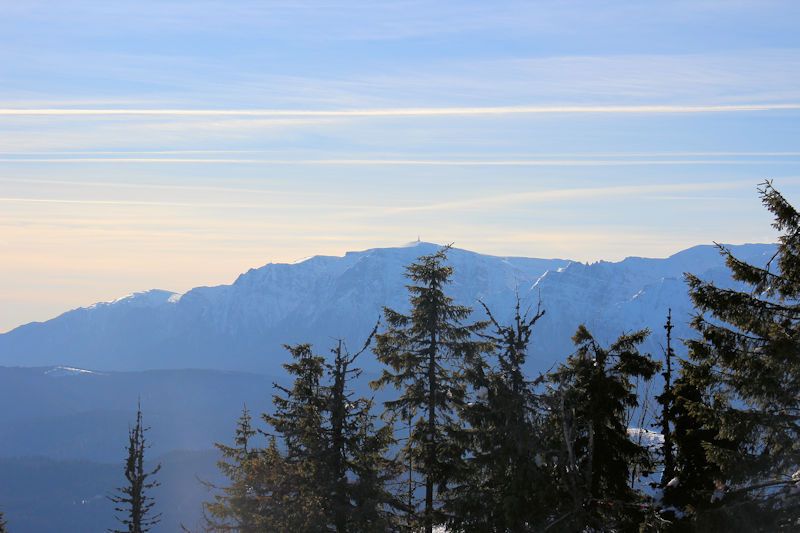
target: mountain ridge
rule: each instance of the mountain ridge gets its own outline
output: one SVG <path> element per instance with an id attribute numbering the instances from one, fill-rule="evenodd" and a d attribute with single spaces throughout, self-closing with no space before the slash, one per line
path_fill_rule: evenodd
<path id="1" fill-rule="evenodd" d="M 404 267 L 420 256 L 438 250 L 441 245 L 418 241 L 410 246 L 368 249 L 337 256 L 315 256 L 291 263 L 269 263 L 242 273 L 229 285 L 195 287 L 181 294 L 161 289 L 133 293 L 115 300 L 73 309 L 45 322 L 32 322 L 0 335 L 0 364 L 32 366 L 60 365 L 102 370 L 142 370 L 150 368 L 200 368 L 277 373 L 283 360 L 282 343 L 313 342 L 322 354 L 336 337 L 358 345 L 371 330 L 385 306 L 403 310 L 407 308 Z M 526 304 L 533 305 L 541 299 L 547 314 L 535 331 L 532 368 L 541 369 L 570 352 L 570 336 L 579 323 L 585 323 L 604 342 L 624 331 L 646 327 L 657 332 L 668 308 L 673 308 L 677 336 L 688 335 L 688 317 L 691 307 L 681 276 L 688 271 L 722 284 L 731 284 L 723 259 L 712 245 L 696 245 L 661 259 L 632 256 L 617 262 L 602 261 L 585 263 L 570 260 L 495 256 L 452 247 L 448 257 L 455 270 L 451 292 L 457 302 L 475 307 L 480 299 L 500 318 L 508 318 L 517 292 Z M 772 244 L 732 245 L 733 252 L 750 262 L 765 263 L 774 248 Z M 365 361 L 368 371 L 375 361 Z"/>

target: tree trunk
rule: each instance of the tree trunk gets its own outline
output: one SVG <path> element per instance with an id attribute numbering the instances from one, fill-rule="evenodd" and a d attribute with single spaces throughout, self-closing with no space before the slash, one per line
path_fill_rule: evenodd
<path id="1" fill-rule="evenodd" d="M 672 358 L 671 337 L 671 332 L 674 326 L 671 321 L 671 308 L 668 314 L 667 321 L 665 325 L 667 346 L 666 347 L 665 362 L 663 403 L 662 416 L 663 452 L 664 468 L 660 487 L 665 488 L 675 474 L 671 424 L 672 420 L 673 400 L 671 377 L 671 362 Z"/>
<path id="2" fill-rule="evenodd" d="M 432 331 L 430 340 L 428 368 L 429 389 L 428 406 L 428 417 L 426 441 L 427 449 L 425 513 L 425 529 L 426 533 L 432 533 L 433 529 L 433 491 L 434 487 L 433 470 L 435 462 L 435 443 L 434 439 L 435 425 L 436 393 L 436 361 L 437 343 L 436 332 Z"/>

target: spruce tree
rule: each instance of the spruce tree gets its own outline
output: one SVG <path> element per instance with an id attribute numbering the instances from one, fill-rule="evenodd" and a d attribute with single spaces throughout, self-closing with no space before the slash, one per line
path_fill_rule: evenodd
<path id="1" fill-rule="evenodd" d="M 262 415 L 265 421 L 271 426 L 285 448 L 285 469 L 288 476 L 282 485 L 281 493 L 289 505 L 284 512 L 286 521 L 280 529 L 287 531 L 327 531 L 331 502 L 326 493 L 327 483 L 331 476 L 327 452 L 326 437 L 322 429 L 328 404 L 327 395 L 322 380 L 325 371 L 324 358 L 314 354 L 309 343 L 286 347 L 294 361 L 283 365 L 287 372 L 295 378 L 291 389 L 275 383 L 276 393 L 273 397 L 274 413 Z"/>
<path id="2" fill-rule="evenodd" d="M 279 449 L 276 437 L 270 437 L 266 448 L 258 450 L 247 464 L 246 476 L 250 479 L 250 489 L 256 508 L 252 521 L 253 531 L 303 531 L 307 521 L 304 515 L 307 504 L 306 498 L 298 498 L 298 492 L 303 490 L 303 486 L 299 483 L 301 466 L 289 462 Z"/>
<path id="3" fill-rule="evenodd" d="M 664 328 L 666 332 L 666 346 L 664 350 L 664 361 L 662 377 L 664 382 L 662 393 L 655 398 L 661 407 L 661 412 L 657 422 L 660 428 L 663 439 L 662 451 L 663 461 L 663 469 L 659 485 L 662 490 L 672 481 L 675 475 L 673 429 L 674 396 L 673 391 L 672 362 L 675 356 L 672 346 L 672 330 L 674 326 L 672 322 L 671 310 L 670 308 Z"/>
<path id="4" fill-rule="evenodd" d="M 353 397 L 352 383 L 362 372 L 354 364 L 358 356 L 367 350 L 375 331 L 356 354 L 351 354 L 341 340 L 333 349 L 331 363 L 314 354 L 310 345 L 287 346 L 294 360 L 284 366 L 295 379 L 291 387 L 275 385 L 277 392 L 274 397 L 275 413 L 263 416 L 275 432 L 269 448 L 249 462 L 247 487 L 257 505 L 256 531 L 329 531 L 354 533 L 390 530 L 393 523 L 393 511 L 398 504 L 387 488 L 390 481 L 397 476 L 395 463 L 386 457 L 393 442 L 393 428 L 387 424 L 378 429 L 371 399 Z M 230 512 L 231 501 L 225 501 L 226 512 Z M 278 450 L 277 441 L 286 450 L 282 453 Z"/>
<path id="5" fill-rule="evenodd" d="M 376 429 L 372 400 L 364 398 L 353 398 L 351 382 L 361 376 L 361 370 L 353 365 L 357 357 L 367 350 L 375 333 L 374 329 L 362 349 L 354 354 L 350 354 L 341 339 L 332 351 L 333 360 L 327 367 L 330 380 L 327 430 L 328 436 L 327 461 L 330 467 L 329 487 L 326 492 L 330 493 L 333 528 L 336 533 L 380 531 L 389 529 L 392 522 L 392 509 L 398 505 L 395 498 L 387 489 L 388 483 L 397 476 L 397 468 L 394 462 L 387 458 L 388 448 L 394 443 L 393 428 L 389 425 Z"/>
<path id="6" fill-rule="evenodd" d="M 445 264 L 449 246 L 434 254 L 423 256 L 406 268 L 406 275 L 412 282 L 407 287 L 410 297 L 411 310 L 408 315 L 388 308 L 384 310 L 387 329 L 377 336 L 375 355 L 386 366 L 380 378 L 372 384 L 376 387 L 391 385 L 400 391 L 400 397 L 385 403 L 386 408 L 410 423 L 410 433 L 403 449 L 404 456 L 413 469 L 423 477 L 425 489 L 422 522 L 425 532 L 430 533 L 434 525 L 443 521 L 434 493 L 436 487 L 440 491 L 446 487 L 455 449 L 447 438 L 447 428 L 454 423 L 455 408 L 464 400 L 465 388 L 459 369 L 463 362 L 464 354 L 474 349 L 473 335 L 485 327 L 484 323 L 464 324 L 472 312 L 469 307 L 458 305 L 443 291 L 451 280 L 453 268 Z"/>
<path id="7" fill-rule="evenodd" d="M 351 360 L 343 349 L 343 344 L 340 339 L 337 346 L 333 351 L 334 363 L 328 367 L 333 377 L 328 409 L 330 413 L 330 448 L 329 452 L 331 464 L 332 481 L 332 508 L 334 519 L 334 525 L 337 532 L 343 532 L 347 530 L 348 515 L 351 511 L 351 500 L 349 496 L 347 473 L 348 469 L 348 437 L 352 428 L 348 426 L 351 421 L 348 417 L 350 399 L 347 394 L 346 387 L 349 376 L 353 371 L 349 368 Z"/>
<path id="8" fill-rule="evenodd" d="M 221 493 L 214 496 L 214 501 L 204 503 L 204 508 L 207 513 L 206 526 L 208 531 L 247 533 L 256 533 L 256 525 L 258 510 L 258 501 L 254 488 L 255 483 L 253 478 L 254 462 L 258 460 L 258 451 L 252 447 L 251 441 L 257 432 L 252 426 L 252 421 L 248 408 L 244 406 L 236 428 L 233 446 L 217 443 L 216 447 L 223 457 L 217 464 L 219 471 L 229 479 L 230 484 L 221 489 Z"/>
<path id="9" fill-rule="evenodd" d="M 7 527 L 7 523 L 5 520 L 4 515 L 2 511 L 0 511 L 0 533 L 8 533 Z"/>
<path id="10" fill-rule="evenodd" d="M 460 416 L 467 426 L 456 434 L 463 451 L 463 461 L 457 475 L 446 492 L 446 509 L 448 513 L 448 530 L 470 532 L 515 532 L 532 531 L 546 514 L 548 485 L 546 475 L 541 466 L 543 461 L 542 422 L 543 407 L 535 390 L 536 382 L 528 380 L 523 370 L 534 325 L 545 313 L 540 307 L 532 317 L 521 310 L 518 298 L 512 325 L 500 324 L 484 304 L 485 309 L 494 331 L 484 336 L 491 346 L 491 359 L 495 366 L 490 366 L 480 352 L 470 358 L 465 376 L 473 392 L 471 399 L 460 408 Z"/>
<path id="11" fill-rule="evenodd" d="M 147 493 L 161 484 L 152 478 L 161 468 L 160 464 L 148 472 L 144 465 L 144 452 L 149 446 L 146 441 L 145 434 L 150 428 L 143 426 L 141 406 L 138 405 L 135 426 L 129 430 L 129 440 L 124 473 L 127 484 L 117 489 L 117 494 L 108 498 L 116 504 L 115 511 L 124 514 L 116 519 L 123 525 L 124 529 L 108 530 L 113 533 L 145 533 L 160 522 L 161 514 L 151 514 L 156 501 Z"/>
<path id="12" fill-rule="evenodd" d="M 734 279 L 744 285 L 744 289 L 720 287 L 690 274 L 686 275 L 692 299 L 698 312 L 692 323 L 701 337 L 689 342 L 690 356 L 694 364 L 712 376 L 708 401 L 693 404 L 695 415 L 706 427 L 715 430 L 717 437 L 734 446 L 719 446 L 714 442 L 704 442 L 708 457 L 720 470 L 719 489 L 732 520 L 740 523 L 743 518 L 750 518 L 757 529 L 796 529 L 800 518 L 800 500 L 794 492 L 794 486 L 800 478 L 800 316 L 800 214 L 768 181 L 758 187 L 762 202 L 774 217 L 773 227 L 780 233 L 776 253 L 766 265 L 752 265 L 738 259 L 725 246 L 719 246 Z"/>
<path id="13" fill-rule="evenodd" d="M 561 449 L 556 476 L 560 489 L 560 504 L 548 528 L 561 531 L 581 531 L 587 528 L 603 531 L 630 530 L 637 527 L 642 518 L 642 496 L 630 484 L 631 470 L 646 470 L 651 465 L 647 448 L 631 440 L 626 425 L 626 411 L 638 407 L 638 399 L 633 382 L 636 378 L 650 379 L 658 368 L 658 363 L 651 360 L 648 355 L 639 353 L 638 347 L 650 332 L 644 330 L 621 336 L 608 348 L 601 347 L 584 326 L 580 326 L 573 339 L 578 349 L 550 378 L 555 386 L 552 423 L 561 434 Z"/>
<path id="14" fill-rule="evenodd" d="M 702 513 L 713 507 L 716 502 L 712 501 L 717 484 L 721 478 L 721 472 L 719 466 L 710 461 L 706 451 L 708 446 L 731 449 L 734 444 L 719 437 L 715 420 L 708 418 L 708 414 L 714 411 L 708 392 L 712 389 L 714 378 L 708 367 L 694 365 L 688 361 L 681 361 L 679 376 L 675 381 L 672 388 L 673 404 L 671 413 L 674 425 L 673 439 L 675 447 L 674 477 L 670 479 L 671 485 L 664 490 L 664 506 L 672 511 L 670 519 L 686 528 Z"/>

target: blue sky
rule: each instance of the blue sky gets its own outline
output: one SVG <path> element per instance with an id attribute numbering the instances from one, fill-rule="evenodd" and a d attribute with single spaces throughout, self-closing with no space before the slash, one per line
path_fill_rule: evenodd
<path id="1" fill-rule="evenodd" d="M 153 287 L 182 291 L 196 285 L 230 282 L 239 272 L 265 263 L 424 239 L 496 254 L 617 260 L 629 255 L 664 256 L 698 243 L 770 241 L 774 237 L 754 187 L 768 177 L 792 200 L 800 195 L 800 39 L 796 30 L 800 4 L 791 1 L 557 2 L 304 2 L 170 1 L 108 2 L 30 0 L 0 3 L 0 289 L 0 331 L 71 308 Z"/>

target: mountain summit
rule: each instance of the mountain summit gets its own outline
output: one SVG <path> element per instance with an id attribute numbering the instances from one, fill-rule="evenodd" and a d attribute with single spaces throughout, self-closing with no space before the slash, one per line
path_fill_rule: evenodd
<path id="1" fill-rule="evenodd" d="M 183 295 L 156 289 L 66 312 L 49 321 L 24 325 L 0 336 L 0 365 L 40 366 L 57 365 L 106 371 L 169 368 L 201 368 L 278 373 L 285 356 L 281 344 L 312 341 L 323 354 L 335 339 L 342 338 L 354 345 L 361 343 L 381 315 L 384 306 L 407 310 L 404 267 L 421 255 L 436 251 L 440 245 L 417 241 L 409 245 L 347 253 L 342 257 L 316 256 L 290 264 L 272 263 L 243 273 L 230 285 L 194 288 Z M 499 319 L 510 316 L 517 292 L 527 305 L 536 306 L 540 299 L 546 314 L 534 331 L 532 370 L 544 370 L 571 351 L 571 337 L 578 325 L 584 322 L 599 340 L 611 340 L 622 332 L 647 326 L 658 336 L 668 308 L 672 308 L 678 339 L 691 334 L 687 323 L 692 309 L 681 275 L 688 271 L 721 285 L 731 284 L 723 259 L 713 246 L 696 246 L 663 259 L 628 258 L 618 262 L 579 263 L 568 260 L 492 256 L 454 248 L 448 256 L 456 274 L 450 292 L 458 303 L 472 305 L 480 316 L 478 300 L 485 302 Z M 748 262 L 761 265 L 772 255 L 775 245 L 750 244 L 731 247 L 736 255 Z M 660 350 L 661 338 L 654 336 L 647 347 L 654 351 Z M 375 361 L 363 361 L 367 370 L 376 369 Z"/>

